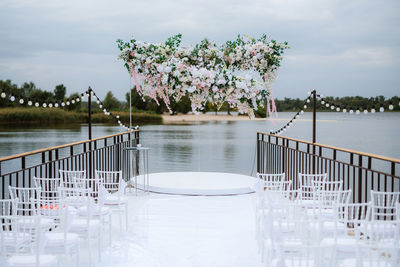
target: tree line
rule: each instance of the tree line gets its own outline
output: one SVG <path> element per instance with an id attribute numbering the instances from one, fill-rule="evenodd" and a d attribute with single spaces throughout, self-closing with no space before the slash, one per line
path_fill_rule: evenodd
<path id="1" fill-rule="evenodd" d="M 64 101 L 78 97 L 80 93 L 74 93 L 66 97 L 66 87 L 62 84 L 56 85 L 53 91 L 46 91 L 39 88 L 32 82 L 25 82 L 19 87 L 10 80 L 0 80 L 0 91 L 5 92 L 8 94 L 12 93 L 17 99 L 22 97 L 26 99 L 36 100 L 41 102 L 45 101 L 47 103 Z M 386 98 L 383 96 L 370 97 L 352 96 L 344 97 L 324 97 L 324 100 L 331 104 L 343 108 L 356 110 L 359 107 L 361 110 L 375 108 L 377 111 L 382 104 L 386 109 L 391 103 L 394 107 L 394 111 L 400 111 L 399 101 L 399 97 Z M 163 103 L 159 100 L 160 106 L 152 98 L 140 96 L 133 87 L 131 90 L 131 99 L 132 107 L 135 112 L 143 112 L 161 114 L 169 111 Z M 125 96 L 125 101 L 120 101 L 113 95 L 112 91 L 108 91 L 105 97 L 102 101 L 104 106 L 108 110 L 115 111 L 119 110 L 123 111 L 129 109 L 130 97 L 129 91 Z M 304 99 L 294 98 L 296 99 L 285 98 L 282 100 L 276 99 L 275 103 L 278 112 L 287 111 L 291 111 L 296 112 L 302 110 L 305 103 Z M 170 106 L 174 113 L 181 113 L 185 114 L 191 111 L 191 103 L 188 96 L 184 96 L 177 102 L 171 98 L 170 101 Z M 68 110 L 82 111 L 87 108 L 87 102 L 79 102 L 63 107 Z M 0 107 L 22 107 L 17 101 L 13 102 L 7 99 L 0 98 Z M 218 112 L 217 107 L 211 103 L 207 104 L 202 112 Z M 264 104 L 264 107 L 259 107 L 255 114 L 259 117 L 265 117 L 266 109 Z M 317 111 L 334 111 L 319 102 L 318 100 Z M 219 111 L 230 112 L 235 110 L 230 108 L 226 102 Z M 95 102 L 91 102 L 94 110 L 100 110 Z"/>

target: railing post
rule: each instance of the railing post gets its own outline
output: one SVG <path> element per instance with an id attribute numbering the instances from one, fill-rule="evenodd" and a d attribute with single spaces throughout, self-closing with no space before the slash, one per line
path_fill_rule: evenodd
<path id="1" fill-rule="evenodd" d="M 93 139 L 92 138 L 92 134 L 91 119 L 91 98 L 92 90 L 90 86 L 89 85 L 88 92 L 88 128 L 89 140 Z"/>

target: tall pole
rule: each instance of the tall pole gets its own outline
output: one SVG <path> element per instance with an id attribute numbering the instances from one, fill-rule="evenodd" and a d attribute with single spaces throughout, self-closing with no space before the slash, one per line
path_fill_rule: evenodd
<path id="1" fill-rule="evenodd" d="M 90 86 L 89 85 L 88 92 L 88 121 L 89 119 L 88 123 L 88 127 L 89 139 L 90 140 L 92 139 L 92 135 L 91 118 L 91 96 L 92 90 Z"/>
<path id="2" fill-rule="evenodd" d="M 313 131 L 312 142 L 315 143 L 316 141 L 316 90 L 314 90 L 312 91 L 313 97 Z M 312 148 L 313 153 L 313 157 L 312 155 L 313 161 L 312 159 L 313 165 L 313 174 L 316 174 L 316 160 L 315 156 L 316 152 L 315 145 L 313 145 L 313 150 Z"/>
<path id="3" fill-rule="evenodd" d="M 313 97 L 313 131 L 312 142 L 315 143 L 316 141 L 316 90 L 314 90 L 312 91 Z"/>
<path id="4" fill-rule="evenodd" d="M 130 102 L 129 100 L 130 114 L 129 112 L 130 116 L 130 122 L 129 126 L 131 126 L 128 128 L 132 129 L 132 88 L 130 88 L 130 100 L 129 98 Z"/>

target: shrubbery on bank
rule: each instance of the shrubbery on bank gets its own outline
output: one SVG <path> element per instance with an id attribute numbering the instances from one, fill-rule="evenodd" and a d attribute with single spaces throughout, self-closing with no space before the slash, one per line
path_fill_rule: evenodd
<path id="1" fill-rule="evenodd" d="M 88 123 L 88 114 L 83 112 L 70 111 L 54 108 L 51 109 L 47 108 L 28 108 L 25 107 L 21 108 L 0 108 L 0 124 L 52 124 L 75 123 Z M 132 113 L 132 122 L 136 124 L 149 123 L 162 123 L 162 118 L 159 114 L 136 113 Z M 115 118 L 111 116 L 107 116 L 103 113 L 92 113 L 92 123 L 117 123 Z M 129 124 L 129 112 L 113 112 L 113 114 L 120 116 L 120 120 L 125 124 Z"/>

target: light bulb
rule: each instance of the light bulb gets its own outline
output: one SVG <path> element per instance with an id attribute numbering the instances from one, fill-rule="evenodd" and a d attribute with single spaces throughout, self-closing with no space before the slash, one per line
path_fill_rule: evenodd
<path id="1" fill-rule="evenodd" d="M 28 103 L 29 106 L 32 106 L 32 101 L 29 100 Z"/>
<path id="2" fill-rule="evenodd" d="M 331 110 L 334 110 L 336 108 L 333 106 L 331 106 Z"/>
<path id="3" fill-rule="evenodd" d="M 329 107 L 330 106 L 328 102 L 326 105 L 326 107 Z"/>
<path id="4" fill-rule="evenodd" d="M 102 108 L 102 105 L 100 103 L 99 108 Z"/>
<path id="5" fill-rule="evenodd" d="M 336 109 L 337 112 L 340 112 L 340 108 L 338 106 Z"/>
<path id="6" fill-rule="evenodd" d="M 48 104 L 44 103 L 42 105 L 44 108 L 48 106 L 46 105 Z"/>
<path id="7" fill-rule="evenodd" d="M 76 98 L 76 102 L 80 102 L 80 98 L 78 98 L 80 97 Z"/>
<path id="8" fill-rule="evenodd" d="M 349 112 L 351 114 L 353 114 L 353 110 L 351 108 Z"/>
<path id="9" fill-rule="evenodd" d="M 57 108 L 59 105 L 60 104 L 56 103 L 53 105 Z"/>
<path id="10" fill-rule="evenodd" d="M 61 106 L 64 107 L 65 105 L 64 101 L 63 103 L 62 101 Z"/>
<path id="11" fill-rule="evenodd" d="M 74 104 L 75 102 L 74 98 L 72 101 L 71 99 L 71 103 Z"/>
<path id="12" fill-rule="evenodd" d="M 379 111 L 382 112 L 384 112 L 384 107 L 380 107 Z"/>
<path id="13" fill-rule="evenodd" d="M 39 107 L 39 103 L 37 101 L 35 104 L 35 107 Z"/>
<path id="14" fill-rule="evenodd" d="M 344 113 L 348 112 L 347 111 L 344 107 L 343 112 Z"/>
<path id="15" fill-rule="evenodd" d="M 117 115 L 116 118 L 119 119 L 119 115 Z"/>
<path id="16" fill-rule="evenodd" d="M 101 101 L 97 100 L 96 103 L 99 104 L 100 102 Z"/>
<path id="17" fill-rule="evenodd" d="M 391 103 L 389 106 L 389 110 L 393 110 L 394 108 L 394 107 Z"/>
<path id="18" fill-rule="evenodd" d="M 320 97 L 323 98 L 323 94 L 320 94 Z"/>
<path id="19" fill-rule="evenodd" d="M 310 103 L 310 99 L 306 99 L 308 100 L 305 102 Z"/>
<path id="20" fill-rule="evenodd" d="M 360 114 L 360 110 L 356 110 L 356 113 L 357 115 Z"/>
<path id="21" fill-rule="evenodd" d="M 300 113 L 303 114 L 304 112 L 305 111 L 301 110 Z"/>
<path id="22" fill-rule="evenodd" d="M 368 110 L 366 109 L 362 112 L 364 112 L 364 114 L 368 114 Z"/>
<path id="23" fill-rule="evenodd" d="M 70 101 L 68 101 L 67 100 L 66 105 L 70 105 Z"/>
<path id="24" fill-rule="evenodd" d="M 376 111 L 373 107 L 371 110 L 371 114 L 372 112 L 374 114 Z"/>
<path id="25" fill-rule="evenodd" d="M 50 108 L 54 107 L 53 106 L 52 102 L 51 104 L 50 102 L 48 106 L 50 107 L 48 108 Z"/>
<path id="26" fill-rule="evenodd" d="M 307 105 L 304 105 L 304 109 L 307 109 Z"/>
<path id="27" fill-rule="evenodd" d="M 12 102 L 16 99 L 15 98 L 14 96 L 11 96 L 10 99 Z"/>
<path id="28" fill-rule="evenodd" d="M 120 122 L 122 121 L 118 120 L 118 124 L 122 123 Z"/>
<path id="29" fill-rule="evenodd" d="M 325 104 L 325 101 L 323 100 L 322 99 L 321 104 Z"/>
<path id="30" fill-rule="evenodd" d="M 1 95 L 2 98 L 5 98 L 6 97 L 6 93 L 4 92 L 2 92 Z"/>
<path id="31" fill-rule="evenodd" d="M 24 102 L 23 98 L 22 100 L 21 98 L 19 101 L 20 104 L 23 104 Z"/>

